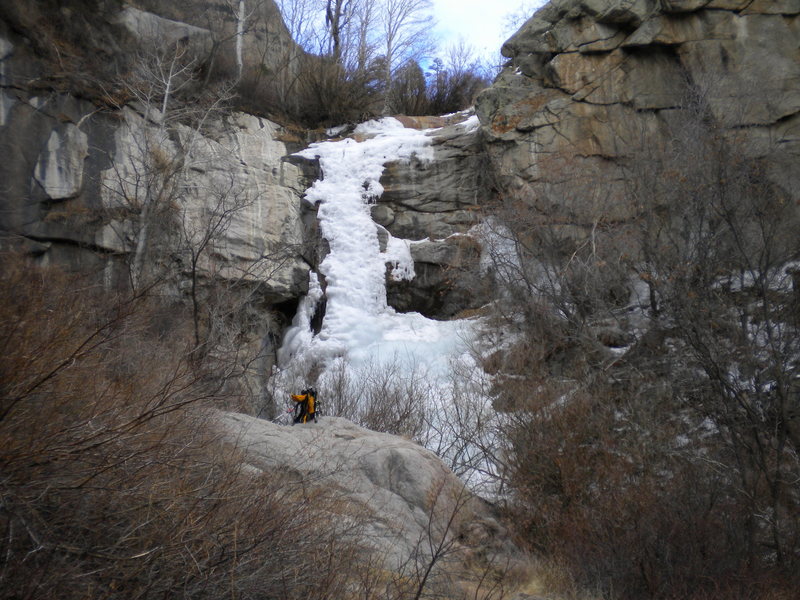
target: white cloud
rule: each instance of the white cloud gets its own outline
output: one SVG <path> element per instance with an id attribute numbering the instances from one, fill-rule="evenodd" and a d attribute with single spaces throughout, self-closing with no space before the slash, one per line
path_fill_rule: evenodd
<path id="1" fill-rule="evenodd" d="M 506 32 L 506 16 L 517 11 L 524 5 L 535 7 L 545 4 L 545 0 L 433 0 L 434 14 L 438 22 L 436 31 L 443 45 L 462 37 L 480 52 L 488 54 L 498 54 L 502 45 L 511 34 Z M 535 8 L 529 8 L 529 14 L 533 14 Z"/>

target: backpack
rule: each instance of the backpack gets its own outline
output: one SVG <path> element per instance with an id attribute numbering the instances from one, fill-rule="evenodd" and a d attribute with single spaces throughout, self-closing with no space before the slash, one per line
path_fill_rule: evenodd
<path id="1" fill-rule="evenodd" d="M 306 423 L 311 417 L 316 423 L 319 410 L 319 400 L 315 388 L 307 388 L 302 390 L 300 394 L 291 396 L 296 402 L 293 415 L 293 424 L 298 423 Z M 310 403 L 309 398 L 312 400 Z"/>
<path id="2" fill-rule="evenodd" d="M 308 394 L 314 398 L 314 411 L 313 415 L 315 423 L 317 420 L 317 415 L 320 414 L 320 400 L 317 392 L 315 388 L 311 387 L 307 389 Z"/>

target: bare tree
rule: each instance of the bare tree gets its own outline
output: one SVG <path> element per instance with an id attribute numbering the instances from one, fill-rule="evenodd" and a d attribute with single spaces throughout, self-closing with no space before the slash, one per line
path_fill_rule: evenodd
<path id="1" fill-rule="evenodd" d="M 761 544 L 769 545 L 779 568 L 796 564 L 799 538 L 790 514 L 796 512 L 800 496 L 798 487 L 800 439 L 795 424 L 797 358 L 800 354 L 793 306 L 797 303 L 790 270 L 800 254 L 793 232 L 798 220 L 782 191 L 768 178 L 765 164 L 743 158 L 747 134 L 725 134 L 702 117 L 707 109 L 703 93 L 691 96 L 686 110 L 691 115 L 657 163 L 667 177 L 645 179 L 652 184 L 643 220 L 643 262 L 637 275 L 649 284 L 651 307 L 661 321 L 669 322 L 676 337 L 685 345 L 687 367 L 701 370 L 705 382 L 686 381 L 693 406 L 716 425 L 734 460 L 727 468 L 739 479 L 743 501 L 749 505 L 748 558 L 755 561 Z"/>
<path id="2" fill-rule="evenodd" d="M 132 201 L 138 205 L 138 224 L 130 271 L 131 284 L 134 289 L 140 288 L 143 280 L 145 256 L 151 244 L 151 230 L 155 222 L 163 217 L 163 211 L 180 185 L 181 168 L 171 161 L 167 150 L 171 144 L 169 137 L 169 128 L 176 122 L 189 115 L 176 100 L 175 96 L 192 84 L 196 67 L 195 60 L 189 57 L 184 46 L 178 44 L 170 48 L 155 49 L 152 53 L 141 55 L 135 64 L 136 68 L 133 81 L 127 86 L 129 91 L 142 107 L 144 123 L 156 123 L 155 127 L 140 131 L 135 137 L 138 156 L 129 162 L 129 172 L 118 171 L 118 179 L 114 190 L 120 197 L 121 203 Z"/>
<path id="3" fill-rule="evenodd" d="M 350 0 L 327 0 L 325 12 L 325 22 L 329 32 L 329 51 L 335 62 L 340 62 L 342 53 L 342 39 L 343 31 L 348 27 L 352 14 Z"/>
<path id="4" fill-rule="evenodd" d="M 9 350 L 0 357 L 0 435 L 2 442 L 0 490 L 0 598 L 85 598 L 100 593 L 120 598 L 203 598 L 271 596 L 285 598 L 344 597 L 352 591 L 353 570 L 360 553 L 357 518 L 331 519 L 330 514 L 348 514 L 341 493 L 312 483 L 305 478 L 255 470 L 230 439 L 222 439 L 217 418 L 209 408 L 226 402 L 225 382 L 206 378 L 194 368 L 180 323 L 162 298 L 105 290 L 93 274 L 68 275 L 55 269 L 38 269 L 19 256 L 0 255 L 0 282 L 15 293 L 0 301 L 0 345 Z M 169 329 L 153 327 L 159 321 L 170 322 Z"/>
<path id="5" fill-rule="evenodd" d="M 319 2 L 315 0 L 280 0 L 278 3 L 285 23 L 293 40 L 307 51 L 319 50 L 323 47 L 320 43 L 318 29 L 315 23 L 319 9 Z"/>
<path id="6" fill-rule="evenodd" d="M 465 109 L 472 105 L 476 94 L 489 85 L 491 69 L 484 64 L 473 47 L 462 38 L 452 43 L 444 49 L 444 59 L 435 59 L 430 66 L 428 91 L 429 105 L 428 110 L 433 114 L 441 114 L 454 112 Z"/>
<path id="7" fill-rule="evenodd" d="M 417 62 L 432 49 L 432 41 L 430 36 L 431 22 L 430 10 L 432 6 L 430 0 L 385 0 L 381 13 L 382 50 L 385 62 L 384 83 L 386 88 L 384 106 L 384 114 L 391 112 L 391 89 L 395 71 L 411 59 Z"/>

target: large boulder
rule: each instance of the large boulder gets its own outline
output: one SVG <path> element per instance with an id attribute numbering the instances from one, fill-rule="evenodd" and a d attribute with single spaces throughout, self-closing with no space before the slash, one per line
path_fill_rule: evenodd
<path id="1" fill-rule="evenodd" d="M 341 494 L 342 514 L 333 518 L 357 514 L 363 541 L 388 571 L 424 569 L 430 560 L 430 551 L 444 542 L 448 550 L 435 567 L 447 565 L 448 574 L 467 578 L 467 569 L 479 574 L 481 567 L 501 571 L 522 563 L 520 553 L 511 542 L 490 505 L 470 493 L 433 453 L 405 439 L 364 429 L 338 417 L 321 417 L 319 422 L 290 427 L 235 413 L 219 413 L 221 424 L 228 438 L 244 451 L 247 462 L 258 471 L 279 470 L 292 475 L 311 489 L 323 489 L 330 493 Z"/>
<path id="2" fill-rule="evenodd" d="M 503 54 L 511 59 L 492 86 L 479 96 L 476 105 L 496 181 L 503 195 L 531 206 L 540 217 L 576 237 L 587 236 L 598 223 L 622 223 L 635 217 L 636 208 L 625 191 L 631 176 L 630 161 L 639 159 L 644 144 L 666 145 L 686 111 L 702 109 L 723 131 L 735 132 L 739 146 L 747 151 L 750 158 L 762 160 L 776 185 L 793 201 L 800 202 L 800 146 L 791 126 L 800 116 L 800 1 L 746 2 L 735 0 L 553 0 L 531 17 L 503 47 Z"/>

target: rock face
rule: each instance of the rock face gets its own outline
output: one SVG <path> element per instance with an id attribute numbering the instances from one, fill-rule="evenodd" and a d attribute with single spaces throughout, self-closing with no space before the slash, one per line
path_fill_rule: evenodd
<path id="1" fill-rule="evenodd" d="M 321 417 L 319 422 L 289 427 L 235 413 L 220 413 L 221 423 L 231 440 L 244 450 L 249 462 L 256 470 L 285 470 L 308 482 L 308 486 L 341 491 L 349 513 L 359 515 L 365 542 L 374 548 L 374 555 L 384 557 L 384 567 L 395 572 L 419 555 L 424 562 L 431 541 L 436 546 L 443 538 L 456 544 L 447 560 L 450 572 L 458 572 L 452 561 L 464 563 L 482 557 L 492 557 L 497 567 L 520 562 L 520 556 L 487 504 L 467 492 L 462 484 L 434 454 L 405 439 L 363 429 L 339 417 Z M 449 523 L 455 508 L 462 510 L 453 522 Z"/>
<path id="2" fill-rule="evenodd" d="M 175 236 L 186 245 L 196 245 L 213 232 L 212 247 L 200 257 L 201 276 L 260 283 L 265 302 L 281 302 L 296 297 L 306 288 L 308 269 L 300 254 L 303 244 L 300 195 L 305 185 L 300 168 L 280 160 L 287 152 L 285 145 L 276 139 L 282 129 L 268 120 L 237 112 L 222 119 L 205 133 L 177 124 L 166 138 L 156 123 L 149 122 L 136 111 L 127 108 L 122 111 L 120 124 L 114 131 L 112 147 L 113 162 L 99 173 L 100 205 L 111 214 L 128 209 L 131 202 L 143 205 L 147 200 L 142 188 L 142 179 L 158 167 L 176 165 L 174 188 L 169 189 L 177 205 L 179 226 Z M 98 246 L 105 244 L 118 251 L 133 252 L 139 236 L 134 223 L 112 218 L 104 228 Z M 161 184 L 156 177 L 147 182 L 152 187 Z M 158 164 L 153 164 L 151 155 L 157 151 Z M 160 134 L 165 138 L 154 145 Z M 185 253 L 179 244 L 177 254 Z"/>
<path id="3" fill-rule="evenodd" d="M 185 316 L 194 320 L 194 333 L 211 330 L 222 304 L 227 326 L 239 331 L 236 350 L 246 368 L 240 382 L 260 398 L 286 318 L 307 287 L 309 266 L 307 255 L 315 234 L 307 225 L 311 211 L 300 199 L 310 182 L 301 168 L 282 159 L 297 147 L 288 148 L 282 139 L 290 139 L 285 129 L 264 118 L 218 110 L 203 91 L 214 87 L 217 74 L 229 77 L 285 66 L 286 53 L 297 52 L 273 2 L 118 2 L 114 0 L 45 0 L 35 3 L 6 3 L 0 11 L 0 179 L 0 249 L 19 248 L 45 265 L 91 273 L 108 288 L 158 282 L 158 293 L 187 310 Z M 172 79 L 160 79 L 158 74 L 172 73 Z"/>
<path id="4" fill-rule="evenodd" d="M 192 57 L 196 60 L 203 60 L 213 47 L 213 35 L 210 30 L 165 18 L 153 13 L 128 6 L 122 9 L 117 17 L 116 22 L 124 28 L 142 45 L 157 47 L 163 44 L 172 45 L 181 42 Z"/>
<path id="5" fill-rule="evenodd" d="M 373 218 L 397 237 L 417 240 L 426 238 L 441 239 L 455 233 L 464 233 L 478 222 L 480 208 L 491 196 L 491 181 L 476 122 L 474 118 L 463 122 L 431 130 L 434 159 L 428 162 L 415 161 L 387 164 L 380 182 L 385 190 L 373 208 Z"/>
<path id="6" fill-rule="evenodd" d="M 202 278 L 244 279 L 259 285 L 261 302 L 276 303 L 296 298 L 306 287 L 308 267 L 302 257 L 305 244 L 300 196 L 308 183 L 299 168 L 281 159 L 290 152 L 281 140 L 285 130 L 268 120 L 239 114 L 224 117 L 181 105 L 178 100 L 162 105 L 164 82 L 146 74 L 160 55 L 177 60 L 171 85 L 177 88 L 199 79 L 198 69 L 241 57 L 243 70 L 283 61 L 282 51 L 294 45 L 273 2 L 229 2 L 205 0 L 178 3 L 147 0 L 123 4 L 104 0 L 64 0 L 54 9 L 48 5 L 4 8 L 0 22 L 0 148 L 4 157 L 0 169 L 4 195 L 0 226 L 6 238 L 35 241 L 42 260 L 74 266 L 102 265 L 134 253 L 142 264 L 154 257 L 143 255 L 158 228 L 172 231 L 164 252 L 187 269 L 186 247 L 205 244 L 198 263 Z M 73 44 L 68 59 L 53 65 L 51 48 L 39 48 L 38 24 L 50 15 L 57 27 L 50 46 Z M 108 76 L 101 63 L 105 60 L 119 70 L 111 84 L 93 86 L 81 80 Z M 67 90 L 62 93 L 53 69 L 64 69 Z M 128 90 L 119 83 L 130 77 L 135 81 Z M 201 239 L 213 224 L 213 241 Z M 203 127 L 192 127 L 191 109 Z M 149 218 L 159 227 L 143 225 Z"/>
<path id="7" fill-rule="evenodd" d="M 546 218 L 573 229 L 574 235 L 583 235 L 599 220 L 611 222 L 629 219 L 636 211 L 626 200 L 623 163 L 634 155 L 644 139 L 667 142 L 673 127 L 692 98 L 701 97 L 709 117 L 729 131 L 736 131 L 752 158 L 765 158 L 775 183 L 794 201 L 800 200 L 800 170 L 796 166 L 800 151 L 800 50 L 797 42 L 800 30 L 800 3 L 794 1 L 686 0 L 554 0 L 535 14 L 503 47 L 503 54 L 511 59 L 491 88 L 479 97 L 476 105 L 490 158 L 502 191 L 528 203 Z"/>
<path id="8" fill-rule="evenodd" d="M 175 164 L 175 187 L 170 190 L 176 241 L 183 230 L 183 245 L 194 243 L 187 236 L 198 236 L 212 225 L 210 215 L 228 211 L 215 234 L 213 251 L 205 254 L 200 264 L 204 277 L 241 278 L 260 282 L 265 302 L 281 302 L 298 296 L 306 288 L 308 267 L 300 256 L 304 243 L 300 195 L 307 184 L 300 168 L 280 160 L 289 151 L 279 138 L 282 128 L 266 120 L 242 114 L 231 115 L 203 134 L 179 124 L 158 144 L 159 125 L 129 107 L 115 114 L 98 114 L 92 105 L 65 95 L 31 99 L 16 95 L 5 126 L 0 129 L 0 144 L 7 159 L 0 166 L 0 175 L 5 183 L 6 199 L 0 225 L 4 231 L 36 240 L 48 247 L 41 259 L 57 261 L 67 248 L 77 264 L 135 252 L 145 191 L 156 186 L 154 152 L 163 168 Z M 176 257 L 182 254 L 181 241 L 170 248 Z"/>
<path id="9" fill-rule="evenodd" d="M 292 39 L 284 24 L 276 2 L 259 0 L 193 0 L 185 2 L 174 2 L 170 0 L 133 0 L 132 4 L 142 11 L 156 14 L 182 27 L 191 27 L 193 33 L 205 31 L 216 55 L 214 59 L 235 66 L 240 59 L 242 72 L 263 71 L 272 74 L 285 71 L 292 59 L 302 52 Z"/>
<path id="10" fill-rule="evenodd" d="M 409 281 L 387 280 L 387 299 L 390 305 L 401 312 L 416 311 L 433 318 L 449 318 L 461 311 L 479 307 L 489 301 L 488 288 L 480 268 L 480 247 L 476 238 L 469 235 L 469 230 L 479 222 L 481 208 L 493 197 L 492 179 L 475 117 L 464 120 L 465 114 L 460 122 L 448 124 L 442 119 L 401 118 L 407 127 L 434 127 L 430 133 L 434 155 L 433 160 L 388 163 L 380 182 L 384 189 L 383 194 L 372 207 L 372 217 L 395 237 L 413 240 L 411 252 L 415 265 L 415 278 Z"/>
<path id="11" fill-rule="evenodd" d="M 243 382 L 260 398 L 284 324 L 267 312 L 280 303 L 291 303 L 307 290 L 309 266 L 303 252 L 313 235 L 303 225 L 307 210 L 300 197 L 308 182 L 300 168 L 281 159 L 290 151 L 280 139 L 282 128 L 268 120 L 234 112 L 201 133 L 184 125 L 173 126 L 167 135 L 158 123 L 130 107 L 111 113 L 98 113 L 92 104 L 61 94 L 40 98 L 15 93 L 0 135 L 0 151 L 6 159 L 0 163 L 0 175 L 5 191 L 0 216 L 0 243 L 5 247 L 11 244 L 37 257 L 39 263 L 98 273 L 108 287 L 128 282 L 137 263 L 163 281 L 168 295 L 189 302 L 193 281 L 200 283 L 200 295 L 205 299 L 205 289 L 229 290 L 227 302 L 244 316 L 238 348 L 249 364 Z M 149 215 L 141 208 L 149 203 Z"/>
<path id="12" fill-rule="evenodd" d="M 42 187 L 46 195 L 53 200 L 62 200 L 76 196 L 81 192 L 84 167 L 83 162 L 88 154 L 88 137 L 73 124 L 69 123 L 53 130 L 48 139 L 46 147 L 41 152 L 34 171 L 34 178 Z"/>
<path id="13" fill-rule="evenodd" d="M 481 268 L 481 245 L 477 239 L 469 235 L 456 234 L 442 240 L 416 242 L 411 244 L 411 256 L 414 261 L 415 277 L 411 281 L 387 279 L 387 302 L 399 312 L 418 312 L 430 318 L 445 319 L 453 317 L 466 310 L 477 309 L 491 301 L 492 295 L 489 279 Z"/>

